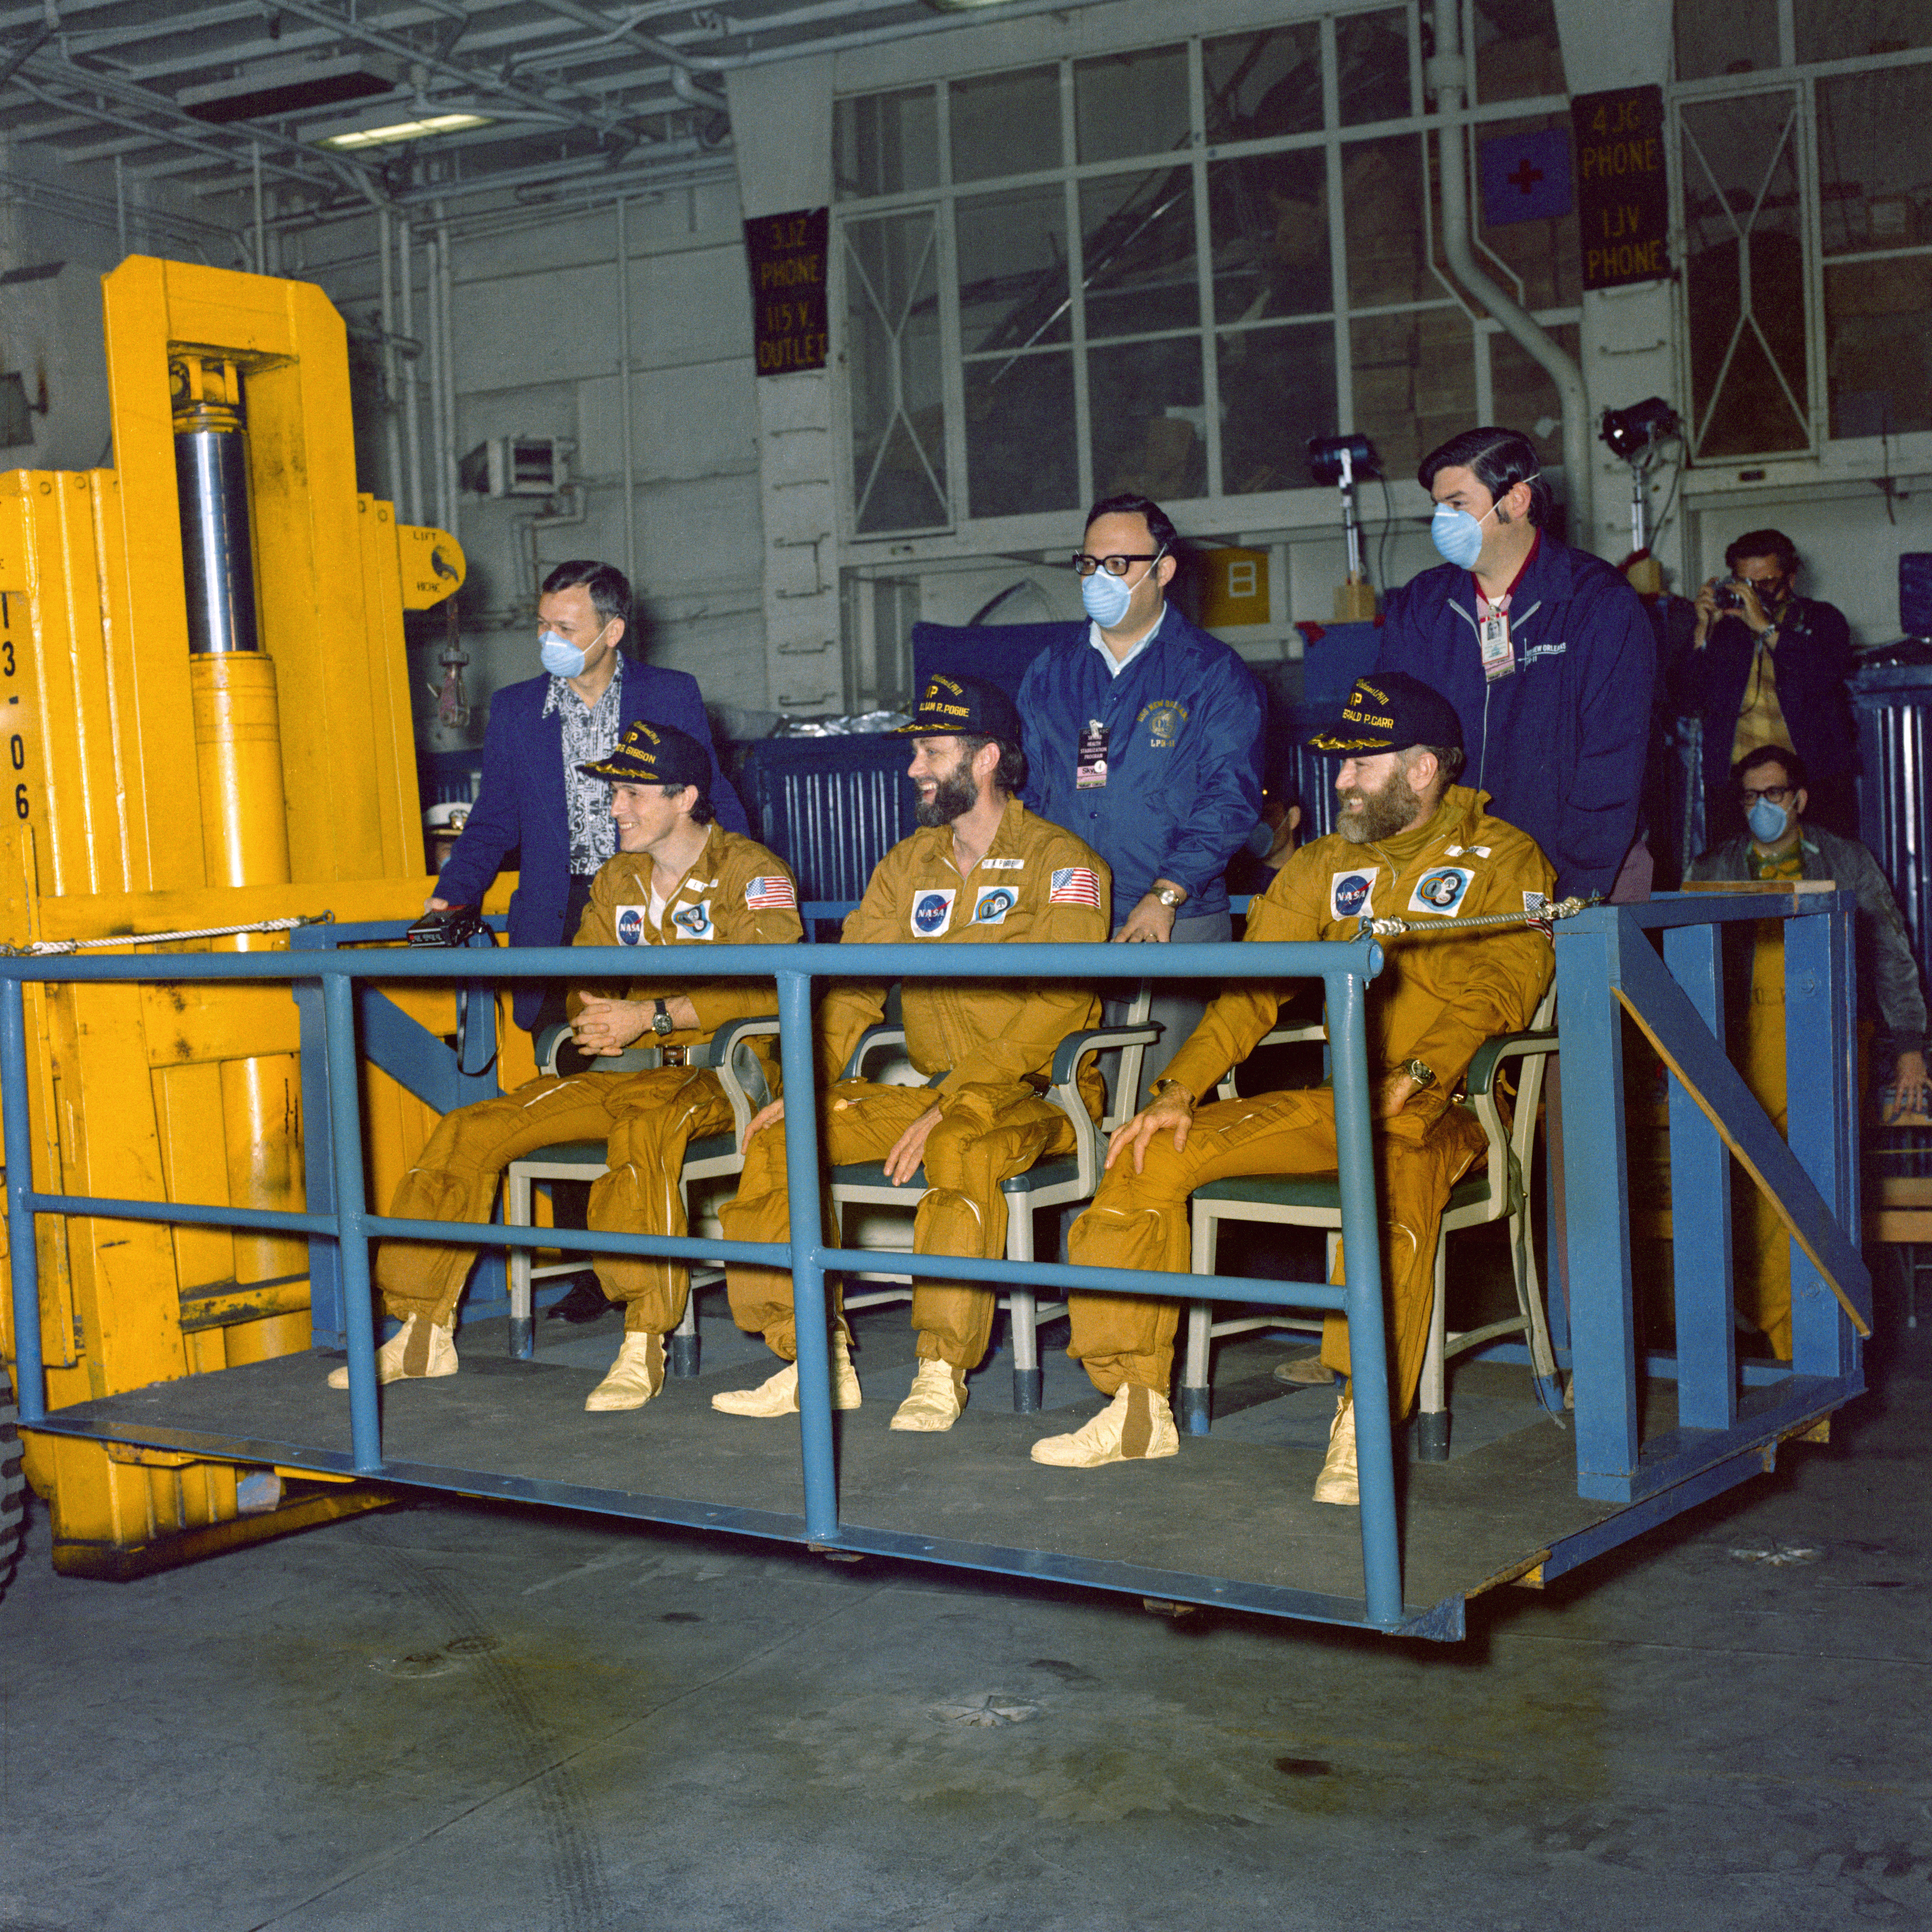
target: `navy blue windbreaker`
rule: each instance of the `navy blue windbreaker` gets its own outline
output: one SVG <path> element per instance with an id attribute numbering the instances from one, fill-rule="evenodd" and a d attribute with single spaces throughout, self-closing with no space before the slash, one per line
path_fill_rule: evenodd
<path id="1" fill-rule="evenodd" d="M 1453 704 L 1463 727 L 1467 762 L 1461 782 L 1490 795 L 1492 812 L 1532 836 L 1556 868 L 1558 896 L 1610 891 L 1634 836 L 1645 773 L 1655 662 L 1654 634 L 1640 599 L 1622 574 L 1606 563 L 1545 536 L 1511 592 L 1509 618 L 1516 669 L 1492 684 L 1484 680 L 1478 646 L 1474 580 L 1468 571 L 1445 564 L 1424 572 L 1388 597 L 1377 668 L 1408 672 L 1432 686 Z"/>
<path id="2" fill-rule="evenodd" d="M 1186 888 L 1183 920 L 1226 912 L 1226 867 L 1260 819 L 1264 706 L 1258 682 L 1234 650 L 1190 622 L 1169 604 L 1154 638 L 1117 677 L 1110 677 L 1084 621 L 1066 624 L 1026 669 L 1018 695 L 1030 772 L 1024 797 L 1029 810 L 1072 832 L 1104 858 L 1112 872 L 1114 920 L 1117 927 L 1160 877 Z M 1108 774 L 1105 787 L 1076 788 L 1077 745 L 1082 728 L 1095 718 L 1108 727 Z"/>

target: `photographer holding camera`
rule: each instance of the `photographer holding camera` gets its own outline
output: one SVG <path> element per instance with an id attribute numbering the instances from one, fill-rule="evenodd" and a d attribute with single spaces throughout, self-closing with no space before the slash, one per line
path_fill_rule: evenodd
<path id="1" fill-rule="evenodd" d="M 1708 845 L 1742 835 L 1744 828 L 1732 780 L 1732 769 L 1752 753 L 1767 746 L 1797 754 L 1809 771 L 1809 821 L 1847 838 L 1858 834 L 1856 733 L 1845 684 L 1852 661 L 1847 622 L 1835 606 L 1792 594 L 1799 558 L 1789 538 L 1773 529 L 1738 536 L 1725 550 L 1727 577 L 1708 580 L 1695 598 L 1696 626 L 1678 692 L 1679 710 L 1702 719 Z"/>

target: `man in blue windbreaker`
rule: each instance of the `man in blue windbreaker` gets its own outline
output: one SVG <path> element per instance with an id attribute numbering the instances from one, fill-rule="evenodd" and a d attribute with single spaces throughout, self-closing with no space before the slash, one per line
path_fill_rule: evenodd
<path id="1" fill-rule="evenodd" d="M 1263 704 L 1258 683 L 1235 651 L 1192 624 L 1165 598 L 1177 568 L 1175 527 L 1157 505 L 1139 495 L 1116 495 L 1095 505 L 1074 561 L 1089 622 L 1070 626 L 1028 667 L 1018 694 L 1029 775 L 1024 801 L 1033 812 L 1072 832 L 1105 858 L 1113 874 L 1114 940 L 1126 943 L 1205 942 L 1232 937 L 1225 870 L 1261 820 Z M 1143 1086 L 1156 1077 L 1204 1008 L 1170 982 L 1156 985 L 1154 1016 L 1166 1029 L 1143 1067 Z"/>
<path id="2" fill-rule="evenodd" d="M 1644 777 L 1655 652 L 1654 632 L 1639 598 L 1622 574 L 1601 560 L 1556 540 L 1544 530 L 1551 500 L 1529 440 L 1508 429 L 1480 427 L 1455 436 L 1423 460 L 1418 478 L 1436 503 L 1430 534 L 1444 561 L 1388 596 L 1377 668 L 1413 674 L 1450 699 L 1461 721 L 1468 758 L 1465 782 L 1490 796 L 1492 812 L 1530 835 L 1556 866 L 1557 895 L 1611 895 L 1634 842 Z"/>
<path id="3" fill-rule="evenodd" d="M 439 879 L 428 908 L 478 904 L 504 863 L 520 854 L 520 881 L 508 911 L 508 941 L 512 946 L 558 946 L 570 943 L 598 868 L 616 851 L 605 781 L 583 776 L 584 766 L 610 757 L 624 730 L 641 718 L 677 728 L 702 745 L 711 764 L 707 794 L 718 823 L 728 832 L 744 836 L 749 825 L 736 794 L 718 766 L 699 687 L 688 674 L 645 665 L 621 650 L 631 614 L 631 587 L 623 573 L 608 563 L 583 560 L 558 565 L 544 579 L 538 607 L 539 652 L 544 674 L 500 688 L 491 701 L 486 731 L 481 792 Z M 562 990 L 530 980 L 516 985 L 513 1008 L 517 1024 L 533 1030 L 564 1017 Z"/>

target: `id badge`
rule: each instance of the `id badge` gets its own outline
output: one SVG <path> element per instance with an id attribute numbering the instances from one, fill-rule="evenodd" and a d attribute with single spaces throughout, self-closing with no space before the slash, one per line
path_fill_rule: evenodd
<path id="1" fill-rule="evenodd" d="M 1104 788 L 1107 782 L 1108 728 L 1102 721 L 1090 719 L 1078 736 L 1076 755 L 1076 789 Z"/>
<path id="2" fill-rule="evenodd" d="M 1496 610 L 1480 621 L 1478 629 L 1479 654 L 1485 680 L 1494 681 L 1512 674 L 1515 665 L 1507 612 Z"/>

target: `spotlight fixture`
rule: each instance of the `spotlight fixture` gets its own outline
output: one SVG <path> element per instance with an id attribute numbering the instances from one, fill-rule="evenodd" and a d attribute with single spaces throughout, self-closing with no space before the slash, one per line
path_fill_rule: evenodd
<path id="1" fill-rule="evenodd" d="M 1600 438 L 1613 454 L 1627 462 L 1642 459 L 1654 443 L 1674 437 L 1680 427 L 1678 413 L 1661 398 L 1654 397 L 1622 410 L 1605 409 L 1601 418 Z"/>
<path id="2" fill-rule="evenodd" d="M 1631 550 L 1624 569 L 1634 587 L 1645 596 L 1660 595 L 1664 586 L 1660 566 L 1649 551 L 1648 477 L 1658 457 L 1658 446 L 1679 436 L 1682 427 L 1677 412 L 1660 398 L 1652 397 L 1622 410 L 1605 409 L 1600 420 L 1599 437 L 1612 454 L 1630 465 L 1632 483 L 1630 515 Z"/>
<path id="3" fill-rule="evenodd" d="M 1306 447 L 1312 478 L 1316 484 L 1339 486 L 1348 564 L 1347 580 L 1335 592 L 1334 614 L 1336 622 L 1372 622 L 1376 615 L 1376 594 L 1366 575 L 1354 499 L 1354 484 L 1358 480 L 1370 480 L 1381 475 L 1379 458 L 1370 440 L 1360 434 L 1310 439 Z"/>

